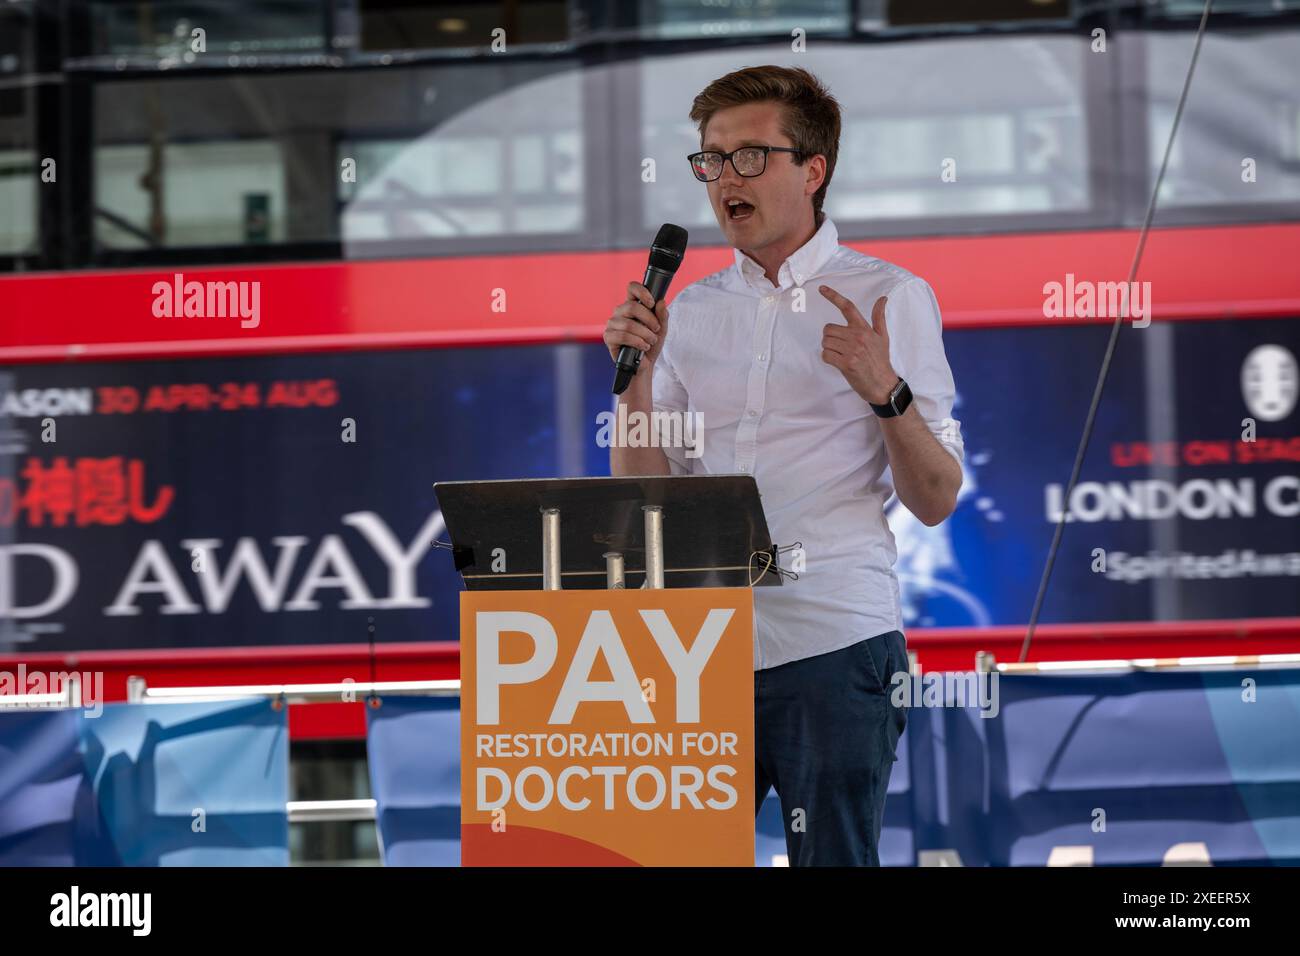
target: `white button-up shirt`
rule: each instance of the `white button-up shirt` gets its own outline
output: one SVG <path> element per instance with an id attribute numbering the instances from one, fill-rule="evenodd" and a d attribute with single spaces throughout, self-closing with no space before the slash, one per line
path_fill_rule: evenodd
<path id="1" fill-rule="evenodd" d="M 891 365 L 910 384 L 916 408 L 940 443 L 960 463 L 965 457 L 959 423 L 951 418 L 955 384 L 942 345 L 940 312 L 929 284 L 899 267 L 839 245 L 837 229 L 827 217 L 813 237 L 781 265 L 775 287 L 754 260 L 736 249 L 734 265 L 689 285 L 670 303 L 667 339 L 653 376 L 654 410 L 700 414 L 698 457 L 688 457 L 682 448 L 665 448 L 673 474 L 752 474 L 756 480 L 773 543 L 784 548 L 801 544 L 802 552 L 782 552 L 780 565 L 800 575 L 778 587 L 755 587 L 755 670 L 834 651 L 902 626 L 894 539 L 884 513 L 894 487 L 880 422 L 838 369 L 821 361 L 822 329 L 828 323 L 846 324 L 841 312 L 816 290 L 824 283 L 854 302 L 869 323 L 875 299 L 885 294 Z"/>

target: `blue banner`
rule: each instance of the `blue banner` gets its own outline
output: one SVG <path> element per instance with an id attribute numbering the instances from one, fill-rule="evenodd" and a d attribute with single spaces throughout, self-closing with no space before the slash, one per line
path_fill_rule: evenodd
<path id="1" fill-rule="evenodd" d="M 914 769 L 924 767 L 928 779 L 914 781 L 918 850 L 953 851 L 965 865 L 1045 865 L 1050 860 L 1107 865 L 1158 865 L 1164 862 L 1210 862 L 1215 865 L 1300 865 L 1300 670 L 1229 671 L 1001 677 L 997 717 L 985 718 L 978 707 L 921 708 L 909 714 L 909 748 L 934 741 L 930 761 L 914 760 Z"/>
<path id="2" fill-rule="evenodd" d="M 265 699 L 232 702 L 106 705 L 96 717 L 79 710 L 0 712 L 0 866 L 41 865 L 78 866 L 283 866 L 288 864 L 288 740 L 286 712 Z"/>
<path id="3" fill-rule="evenodd" d="M 391 866 L 460 866 L 460 721 L 459 698 L 386 697 L 377 708 L 367 707 L 367 750 L 372 794 L 377 803 L 376 821 L 385 863 Z"/>
<path id="4" fill-rule="evenodd" d="M 1300 865 L 1300 670 L 1261 670 L 987 677 L 979 695 L 961 696 L 956 685 L 972 686 L 977 675 L 920 676 L 889 788 L 881 839 L 883 865 L 1043 866 L 1048 864 L 1157 866 L 1166 863 L 1208 863 L 1214 865 Z M 457 865 L 459 733 L 454 700 L 401 698 L 371 712 L 369 760 L 386 863 L 399 865 Z M 756 821 L 756 866 L 784 865 L 786 854 L 780 803 L 770 792 Z"/>

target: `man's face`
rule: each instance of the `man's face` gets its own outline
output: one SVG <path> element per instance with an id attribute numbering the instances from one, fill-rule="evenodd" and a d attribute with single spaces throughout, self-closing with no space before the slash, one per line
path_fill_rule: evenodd
<path id="1" fill-rule="evenodd" d="M 725 163 L 720 178 L 707 184 L 710 201 L 723 233 L 733 247 L 752 252 L 779 241 L 789 234 L 805 228 L 805 218 L 811 219 L 810 198 L 820 184 L 821 159 L 806 161 L 802 167 L 795 164 L 796 154 L 773 152 L 768 155 L 765 171 L 757 177 L 740 177 L 730 159 Z M 759 102 L 723 109 L 714 114 L 704 130 L 702 149 L 729 152 L 747 144 L 790 147 L 795 144 L 780 131 L 781 105 L 769 102 Z M 746 203 L 733 210 L 730 205 L 737 198 Z"/>

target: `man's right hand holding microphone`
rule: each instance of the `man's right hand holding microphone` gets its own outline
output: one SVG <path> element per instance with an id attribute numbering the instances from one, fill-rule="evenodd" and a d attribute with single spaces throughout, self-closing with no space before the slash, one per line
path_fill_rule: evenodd
<path id="1" fill-rule="evenodd" d="M 603 340 L 615 360 L 621 347 L 630 346 L 643 352 L 639 368 L 627 388 L 618 398 L 619 403 L 626 406 L 627 413 L 642 412 L 648 417 L 653 410 L 653 369 L 667 337 L 668 311 L 665 300 L 656 302 L 646 286 L 633 280 L 627 285 L 628 297 L 615 307 L 604 331 Z M 668 459 L 660 447 L 620 447 L 620 441 L 611 441 L 611 474 L 616 476 L 637 475 L 666 475 L 671 473 Z"/>

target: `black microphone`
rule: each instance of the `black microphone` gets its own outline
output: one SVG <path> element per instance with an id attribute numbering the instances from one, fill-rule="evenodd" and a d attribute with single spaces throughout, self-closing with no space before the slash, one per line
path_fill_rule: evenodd
<path id="1" fill-rule="evenodd" d="M 643 284 L 657 304 L 666 293 L 673 277 L 684 256 L 688 238 L 687 229 L 666 222 L 659 230 L 651 247 Z M 611 394 L 622 394 L 639 368 L 643 352 L 629 345 L 624 345 L 619 350 L 616 361 L 616 373 Z"/>

